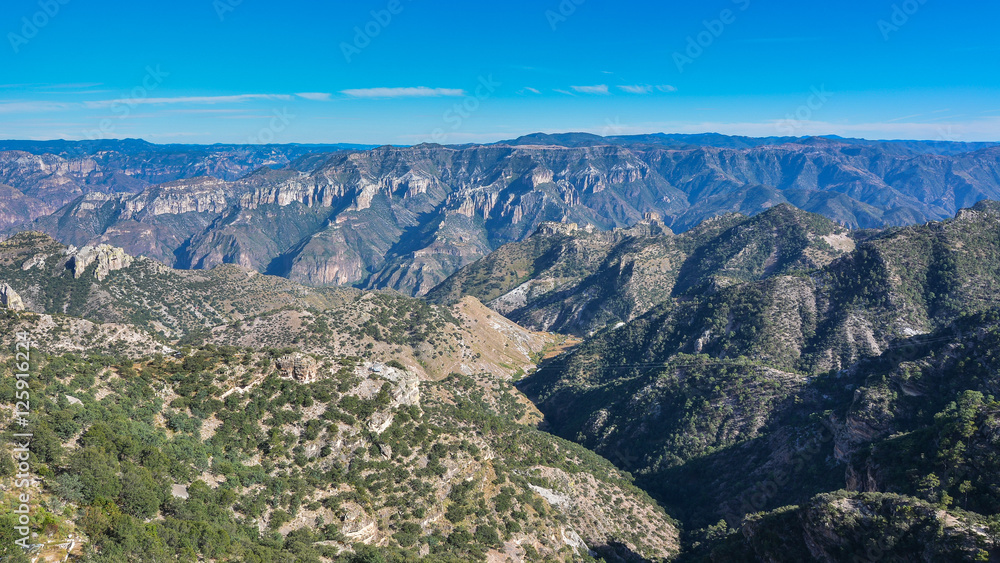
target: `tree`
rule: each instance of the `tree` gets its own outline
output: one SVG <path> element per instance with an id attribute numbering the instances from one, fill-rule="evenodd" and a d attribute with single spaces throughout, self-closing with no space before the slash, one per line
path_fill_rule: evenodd
<path id="1" fill-rule="evenodd" d="M 375 547 L 363 545 L 356 545 L 354 550 L 355 552 L 347 558 L 346 563 L 388 563 L 387 560 L 381 552 Z"/>
<path id="2" fill-rule="evenodd" d="M 25 555 L 24 549 L 14 543 L 21 537 L 15 532 L 14 528 L 17 524 L 16 516 L 12 514 L 6 514 L 0 517 L 0 561 L 7 563 L 27 563 L 31 560 Z"/>
<path id="3" fill-rule="evenodd" d="M 91 502 L 98 498 L 110 499 L 117 499 L 121 491 L 121 482 L 118 476 L 120 465 L 116 457 L 110 454 L 102 447 L 88 446 L 74 453 L 70 461 L 69 468 L 78 475 L 83 486 L 83 495 L 87 501 Z"/>
<path id="4" fill-rule="evenodd" d="M 121 481 L 122 487 L 120 502 L 123 511 L 138 518 L 145 519 L 152 517 L 159 511 L 161 500 L 160 488 L 149 470 L 129 463 L 124 465 Z"/>

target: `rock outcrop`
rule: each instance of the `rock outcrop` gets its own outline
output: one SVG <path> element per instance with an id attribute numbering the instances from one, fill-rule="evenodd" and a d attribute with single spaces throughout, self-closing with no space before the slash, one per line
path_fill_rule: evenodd
<path id="1" fill-rule="evenodd" d="M 47 254 L 39 253 L 30 258 L 26 260 L 22 266 L 22 271 L 27 271 L 33 268 L 38 267 L 44 269 L 46 259 L 50 256 Z"/>
<path id="2" fill-rule="evenodd" d="M 315 359 L 300 353 L 296 353 L 280 358 L 277 362 L 278 368 L 284 377 L 291 378 L 302 383 L 310 383 L 315 382 L 318 376 L 319 368 L 319 364 Z"/>
<path id="3" fill-rule="evenodd" d="M 65 266 L 72 271 L 74 278 L 79 279 L 85 272 L 90 265 L 96 263 L 95 277 L 100 281 L 104 280 L 111 272 L 125 268 L 132 264 L 133 258 L 126 253 L 124 249 L 104 244 L 96 246 L 86 246 L 78 250 L 71 246 L 67 251 L 69 257 Z"/>
<path id="4" fill-rule="evenodd" d="M 10 310 L 19 311 L 25 310 L 25 306 L 20 296 L 11 286 L 6 283 L 2 283 L 0 286 L 0 303 L 6 308 Z"/>

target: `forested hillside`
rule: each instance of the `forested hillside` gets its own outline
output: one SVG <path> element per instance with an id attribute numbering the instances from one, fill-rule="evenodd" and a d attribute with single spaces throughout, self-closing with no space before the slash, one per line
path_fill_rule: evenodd
<path id="1" fill-rule="evenodd" d="M 1000 205 L 984 202 L 950 221 L 853 235 L 858 247 L 820 268 L 798 270 L 760 280 L 703 285 L 692 291 L 683 290 L 631 322 L 604 330 L 519 385 L 542 408 L 548 429 L 593 449 L 636 475 L 639 483 L 687 525 L 687 558 L 771 560 L 790 550 L 834 561 L 876 542 L 889 560 L 981 560 L 997 550 L 997 469 L 996 398 L 1000 389 L 999 341 Z"/>

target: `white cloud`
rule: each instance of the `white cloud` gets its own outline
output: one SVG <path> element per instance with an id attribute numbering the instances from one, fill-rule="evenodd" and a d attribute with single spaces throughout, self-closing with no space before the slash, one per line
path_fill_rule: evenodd
<path id="1" fill-rule="evenodd" d="M 292 95 L 276 94 L 241 94 L 243 95 L 215 96 L 161 97 L 155 98 L 130 97 L 114 99 L 77 102 L 10 101 L 6 102 L 0 102 L 0 114 L 13 113 L 46 113 L 77 110 L 82 109 L 105 109 L 117 104 L 133 107 L 141 105 L 160 105 L 183 104 L 199 105 L 232 104 L 260 100 L 274 100 L 289 101 L 293 99 Z"/>
<path id="2" fill-rule="evenodd" d="M 327 93 L 303 92 L 305 93 L 296 93 L 296 96 L 309 100 L 314 101 L 329 101 L 333 94 Z"/>
<path id="3" fill-rule="evenodd" d="M 677 91 L 676 87 L 669 85 L 619 85 L 618 88 L 625 92 L 633 94 L 649 94 L 655 91 L 662 92 L 673 92 Z"/>
<path id="4" fill-rule="evenodd" d="M 244 94 L 240 95 L 218 96 L 161 97 L 157 98 L 123 98 L 112 100 L 107 100 L 84 102 L 84 107 L 91 109 L 102 108 L 123 103 L 131 105 L 154 104 L 203 104 L 236 103 L 259 100 L 277 100 L 288 101 L 293 98 L 289 95 L 265 94 Z"/>
<path id="5" fill-rule="evenodd" d="M 350 97 L 359 98 L 392 98 L 415 97 L 461 97 L 466 95 L 465 91 L 461 89 L 435 88 L 419 87 L 407 87 L 405 88 L 384 88 L 350 89 L 341 91 L 341 93 Z"/>
<path id="6" fill-rule="evenodd" d="M 538 89 L 531 87 L 524 87 L 523 90 L 534 94 L 539 94 L 541 93 Z"/>
<path id="7" fill-rule="evenodd" d="M 580 93 L 589 94 L 596 94 L 605 95 L 609 94 L 609 89 L 607 85 L 601 84 L 603 85 L 583 86 L 572 86 L 571 88 L 575 91 Z"/>
<path id="8" fill-rule="evenodd" d="M 62 111 L 73 109 L 74 105 L 65 103 L 49 102 L 19 101 L 11 102 L 0 102 L 0 114 L 11 113 L 25 114 L 38 113 L 44 113 Z"/>
<path id="9" fill-rule="evenodd" d="M 628 93 L 635 94 L 647 94 L 652 92 L 652 86 L 644 85 L 619 85 L 618 88 Z"/>

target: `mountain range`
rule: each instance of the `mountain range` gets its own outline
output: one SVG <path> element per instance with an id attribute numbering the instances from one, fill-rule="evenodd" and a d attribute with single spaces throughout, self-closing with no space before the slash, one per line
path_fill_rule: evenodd
<path id="1" fill-rule="evenodd" d="M 679 234 L 709 218 L 726 213 L 753 215 L 785 202 L 855 229 L 914 224 L 948 217 L 980 200 L 1000 197 L 1000 147 L 946 142 L 872 142 L 833 138 L 748 139 L 717 136 L 649 136 L 604 138 L 581 134 L 531 136 L 495 145 L 389 147 L 331 152 L 305 146 L 164 148 L 153 151 L 140 141 L 111 146 L 115 150 L 76 149 L 45 144 L 15 145 L 41 152 L 60 148 L 61 155 L 0 152 L 0 181 L 6 185 L 1 216 L 9 234 L 26 229 L 47 232 L 64 243 L 79 246 L 108 243 L 179 269 L 196 269 L 234 263 L 310 285 L 350 285 L 366 288 L 387 288 L 421 296 L 456 271 L 506 243 L 524 240 L 546 222 L 567 222 L 602 230 L 630 227 L 648 216 L 658 216 L 667 228 Z"/>

